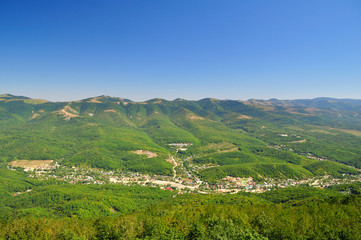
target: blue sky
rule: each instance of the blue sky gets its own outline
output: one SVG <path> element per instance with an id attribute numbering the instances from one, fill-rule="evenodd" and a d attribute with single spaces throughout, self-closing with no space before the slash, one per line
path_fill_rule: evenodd
<path id="1" fill-rule="evenodd" d="M 213 0 L 155 1 L 139 0 L 69 0 L 55 1 L 1 0 L 0 5 L 0 92 L 58 101 L 80 99 L 104 94 L 140 101 L 158 97 L 172 100 L 176 98 L 197 99 L 208 97 L 245 100 L 250 98 L 267 99 L 271 98 L 288 99 L 322 97 L 361 98 L 361 1 L 333 0 L 273 0 L 229 0 L 225 1 Z"/>

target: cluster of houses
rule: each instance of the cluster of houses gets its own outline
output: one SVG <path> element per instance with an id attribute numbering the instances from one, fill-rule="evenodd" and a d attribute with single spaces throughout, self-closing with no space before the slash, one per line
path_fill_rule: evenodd
<path id="1" fill-rule="evenodd" d="M 22 194 L 27 192 L 31 192 L 32 190 L 33 189 L 29 189 L 24 192 L 17 192 L 12 195 L 15 197 Z"/>
<path id="2" fill-rule="evenodd" d="M 219 181 L 219 183 L 212 185 L 206 182 L 203 182 L 190 172 L 199 170 L 194 168 L 198 166 L 191 167 L 192 170 L 184 168 L 182 175 L 177 175 L 177 179 L 170 176 L 150 175 L 133 172 L 121 172 L 105 171 L 98 169 L 83 168 L 60 166 L 56 163 L 55 165 L 43 166 L 36 168 L 34 172 L 29 172 L 29 176 L 40 179 L 54 179 L 64 181 L 73 184 L 79 183 L 84 184 L 103 184 L 107 183 L 132 185 L 137 184 L 143 186 L 159 187 L 165 190 L 172 191 L 176 189 L 182 192 L 192 191 L 202 193 L 210 193 L 214 192 L 223 193 L 235 193 L 241 191 L 252 192 L 259 193 L 277 188 L 283 188 L 305 184 L 320 188 L 332 185 L 345 183 L 355 181 L 361 181 L 361 175 L 357 176 L 346 175 L 344 179 L 337 179 L 327 175 L 321 178 L 314 178 L 299 180 L 290 179 L 282 180 L 275 180 L 271 178 L 264 178 L 262 183 L 256 183 L 252 177 L 244 178 L 227 176 Z M 21 192 L 16 192 L 14 196 L 21 194 Z M 183 168 L 183 163 L 178 166 Z M 208 164 L 204 167 L 210 167 Z M 32 190 L 30 188 L 28 192 Z"/>
<path id="3" fill-rule="evenodd" d="M 194 144 L 192 143 L 169 143 L 171 144 L 167 144 L 172 147 L 176 147 L 176 151 L 178 152 L 179 151 L 186 151 L 188 146 L 192 146 Z"/>
<path id="4" fill-rule="evenodd" d="M 324 157 L 317 157 L 315 156 L 311 153 L 307 153 L 307 158 L 313 159 L 321 161 L 327 161 L 328 159 L 327 158 L 323 156 Z"/>

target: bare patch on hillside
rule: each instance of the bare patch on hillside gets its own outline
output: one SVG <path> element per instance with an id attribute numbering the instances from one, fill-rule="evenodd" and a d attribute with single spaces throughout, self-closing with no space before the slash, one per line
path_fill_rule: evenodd
<path id="1" fill-rule="evenodd" d="M 139 155 L 147 155 L 147 158 L 151 158 L 159 156 L 157 155 L 159 154 L 150 151 L 142 150 L 135 150 L 137 151 L 133 151 L 131 152 Z"/>
<path id="2" fill-rule="evenodd" d="M 27 171 L 31 171 L 35 169 L 49 169 L 52 167 L 51 164 L 54 161 L 52 160 L 18 160 L 10 162 L 10 165 L 13 167 L 19 167 L 23 168 Z"/>
<path id="3" fill-rule="evenodd" d="M 95 98 L 93 98 L 91 99 L 87 102 L 96 103 L 103 103 Z"/>
<path id="4" fill-rule="evenodd" d="M 172 158 L 170 157 L 165 160 L 173 165 L 174 163 Z"/>
<path id="5" fill-rule="evenodd" d="M 64 109 L 72 112 L 75 114 L 79 114 L 79 112 L 72 108 L 68 105 L 67 107 L 66 105 Z"/>
<path id="6" fill-rule="evenodd" d="M 64 108 L 58 111 L 54 111 L 59 114 L 64 115 L 64 117 L 68 120 L 73 117 L 79 117 L 78 113 L 79 112 L 75 110 L 69 106 L 65 106 Z"/>
<path id="7" fill-rule="evenodd" d="M 66 117 L 72 118 L 73 117 L 79 117 L 79 115 L 74 114 L 66 112 L 63 108 L 62 110 L 57 111 L 58 113 L 65 116 Z"/>
<path id="8" fill-rule="evenodd" d="M 116 112 L 116 111 L 112 109 L 107 109 L 109 110 L 104 110 L 104 112 Z"/>
<path id="9" fill-rule="evenodd" d="M 252 119 L 252 117 L 244 115 L 240 115 L 236 118 L 239 119 Z"/>
<path id="10" fill-rule="evenodd" d="M 36 113 L 34 113 L 32 117 L 29 119 L 31 120 L 36 118 L 40 116 L 40 114 Z"/>
<path id="11" fill-rule="evenodd" d="M 188 115 L 187 113 L 187 118 L 188 118 L 192 120 L 204 120 L 205 118 L 198 116 L 197 116 L 193 114 L 189 113 Z"/>

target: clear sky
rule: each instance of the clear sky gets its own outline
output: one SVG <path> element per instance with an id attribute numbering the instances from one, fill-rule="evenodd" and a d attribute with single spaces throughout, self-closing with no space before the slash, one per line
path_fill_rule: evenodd
<path id="1" fill-rule="evenodd" d="M 245 100 L 251 98 L 267 99 L 271 98 L 288 99 L 322 97 L 353 98 L 361 99 L 361 1 L 357 0 L 206 0 L 63 0 L 56 1 L 23 0 L 0 0 L 0 92 L 58 101 L 75 100 L 98 95 L 106 95 L 128 98 L 138 101 L 159 97 L 171 100 L 176 98 L 197 99 L 208 97 Z"/>

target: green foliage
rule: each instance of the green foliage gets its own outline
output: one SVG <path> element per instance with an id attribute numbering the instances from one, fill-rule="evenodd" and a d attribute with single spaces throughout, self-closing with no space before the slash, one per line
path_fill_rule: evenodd
<path id="1" fill-rule="evenodd" d="M 302 162 L 302 157 L 287 151 L 278 150 L 267 147 L 261 147 L 263 146 L 255 147 L 252 146 L 248 147 L 247 145 L 243 144 L 241 149 L 237 151 L 226 152 L 222 153 L 215 153 L 208 155 L 198 157 L 194 159 L 194 163 L 211 163 L 221 165 L 231 165 L 247 163 L 266 162 L 283 162 L 295 164 L 300 165 Z"/>
<path id="2" fill-rule="evenodd" d="M 142 187 L 138 186 L 106 185 L 102 186 L 96 185 L 76 185 L 65 184 L 61 185 L 57 185 L 41 186 L 34 188 L 31 192 L 22 194 L 15 197 L 8 197 L 4 205 L 12 210 L 8 217 L 28 216 L 41 217 L 45 216 L 68 217 L 76 216 L 80 218 L 92 218 L 95 216 L 107 216 L 116 215 L 149 206 L 163 200 L 171 197 L 172 193 L 168 191 L 164 191 L 157 188 Z"/>
<path id="3" fill-rule="evenodd" d="M 264 148 L 256 147 L 258 148 L 252 147 L 252 152 L 262 157 L 271 159 L 273 161 L 279 160 L 290 163 L 294 164 L 299 165 L 302 163 L 302 157 L 299 156 L 291 152 L 281 150 L 273 149 L 269 147 L 262 147 Z"/>
<path id="4" fill-rule="evenodd" d="M 257 162 L 259 161 L 259 158 L 249 153 L 247 153 L 239 151 L 234 151 L 232 152 L 220 153 L 216 153 L 208 156 L 198 157 L 194 159 L 195 164 L 196 163 L 210 163 L 222 165 L 230 165 L 246 163 Z"/>
<path id="5" fill-rule="evenodd" d="M 352 194 L 359 195 L 361 194 L 361 184 L 360 182 L 357 182 L 349 184 L 335 185 L 327 187 L 327 189 L 344 193 L 348 193 Z"/>
<path id="6" fill-rule="evenodd" d="M 148 133 L 148 135 L 152 137 L 156 142 L 162 145 L 166 145 L 169 143 L 197 143 L 198 139 L 196 138 L 190 133 L 183 129 L 177 126 L 166 116 L 158 113 L 153 113 L 146 119 L 146 123 L 141 126 L 144 131 Z"/>
<path id="7" fill-rule="evenodd" d="M 265 199 L 274 203 L 284 203 L 289 202 L 293 204 L 297 204 L 295 203 L 302 204 L 303 199 L 316 199 L 335 197 L 339 196 L 340 195 L 336 192 L 332 191 L 327 191 L 316 188 L 306 187 L 290 187 L 288 188 L 275 190 L 273 191 L 268 191 L 260 195 L 260 197 Z"/>
<path id="8" fill-rule="evenodd" d="M 345 174 L 351 174 L 355 175 L 356 174 L 360 174 L 360 171 L 354 168 L 337 163 L 329 161 L 321 161 L 313 163 L 312 163 L 305 166 L 305 168 L 309 170 L 311 172 L 316 175 L 324 175 L 328 174 L 333 176 L 336 177 L 342 177 L 344 173 Z"/>
<path id="9" fill-rule="evenodd" d="M 183 195 L 136 212 L 113 216 L 93 216 L 93 218 L 53 218 L 49 217 L 45 218 L 22 217 L 0 223 L 0 238 L 11 239 L 145 239 L 359 239 L 361 235 L 361 222 L 359 218 L 360 213 L 361 199 L 356 195 L 344 195 L 331 190 L 323 190 L 308 188 L 289 189 L 258 195 L 248 194 L 226 195 Z"/>
<path id="10" fill-rule="evenodd" d="M 213 182 L 219 179 L 227 176 L 238 177 L 253 177 L 254 180 L 258 181 L 262 181 L 263 178 L 288 179 L 290 178 L 295 179 L 306 178 L 314 175 L 313 174 L 300 166 L 289 164 L 272 164 L 261 163 L 257 164 L 249 164 L 227 165 L 216 168 L 209 168 L 201 171 L 200 174 L 201 178 L 209 182 Z"/>

